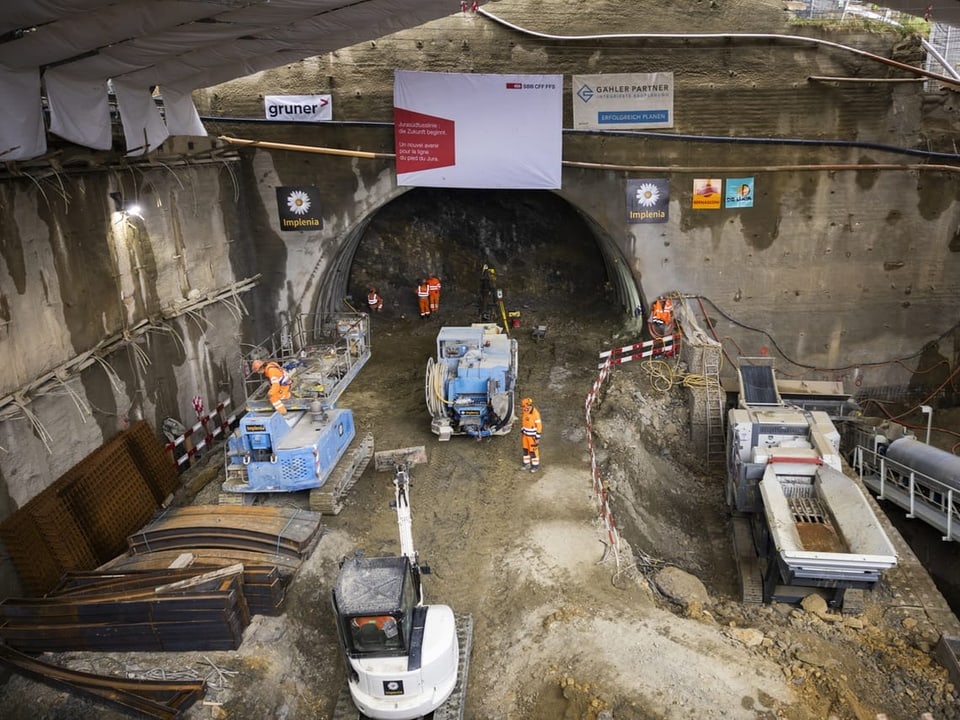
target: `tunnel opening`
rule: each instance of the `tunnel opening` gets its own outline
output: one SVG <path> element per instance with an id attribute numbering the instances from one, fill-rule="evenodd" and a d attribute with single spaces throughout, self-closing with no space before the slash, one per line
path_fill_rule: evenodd
<path id="1" fill-rule="evenodd" d="M 483 265 L 494 268 L 507 312 L 520 313 L 519 323 L 545 322 L 551 316 L 626 316 L 623 285 L 628 284 L 637 293 L 632 278 L 626 283 L 621 276 L 610 277 L 610 241 L 604 244 L 584 217 L 564 199 L 549 191 L 465 190 L 417 188 L 400 195 L 371 216 L 361 232 L 357 232 L 344 292 L 354 307 L 364 307 L 369 287 L 376 286 L 384 299 L 384 316 L 407 318 L 417 316 L 416 284 L 431 272 L 437 274 L 443 283 L 440 317 L 455 311 L 457 324 L 479 321 L 477 306 Z"/>

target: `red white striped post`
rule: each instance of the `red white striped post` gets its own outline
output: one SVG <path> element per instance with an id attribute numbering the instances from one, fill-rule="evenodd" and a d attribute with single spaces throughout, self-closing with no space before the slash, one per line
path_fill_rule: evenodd
<path id="1" fill-rule="evenodd" d="M 612 363 L 610 355 L 600 367 L 600 372 L 585 400 L 585 412 L 586 434 L 590 458 L 592 481 L 599 514 L 604 524 L 610 545 L 613 550 L 618 572 L 620 568 L 620 537 L 612 511 L 609 504 L 609 491 L 604 487 L 599 467 L 597 463 L 594 443 L 593 439 L 592 408 L 602 386 L 609 374 Z"/>
<path id="2" fill-rule="evenodd" d="M 227 415 L 227 410 L 233 402 L 228 398 L 219 404 L 216 409 L 215 414 L 199 416 L 197 421 L 194 425 L 165 446 L 165 450 L 169 453 L 172 461 L 179 471 L 193 462 L 200 450 L 207 446 L 211 446 L 219 436 L 225 434 L 235 419 L 236 414 Z M 195 437 L 202 430 L 203 435 L 199 442 L 194 442 Z M 182 445 L 182 453 L 178 458 L 177 453 Z M 197 409 L 197 398 L 194 398 L 194 408 Z M 202 400 L 199 405 L 202 413 Z M 210 428 L 212 418 L 214 422 Z"/>

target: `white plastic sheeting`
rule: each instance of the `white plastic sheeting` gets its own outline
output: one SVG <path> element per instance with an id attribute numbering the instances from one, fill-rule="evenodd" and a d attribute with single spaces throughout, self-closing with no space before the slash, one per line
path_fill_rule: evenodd
<path id="1" fill-rule="evenodd" d="M 206 135 L 190 97 L 191 91 L 390 34 L 460 11 L 456 0 L 108 0 L 4 0 L 0 18 L 0 35 L 12 33 L 12 39 L 0 43 L 0 162 L 38 157 L 47 151 L 43 121 L 43 96 L 48 99 L 50 131 L 78 144 L 102 151 L 111 147 L 108 80 L 112 81 L 129 154 L 151 152 L 170 135 Z M 161 114 L 153 97 L 153 87 L 159 86 L 165 112 Z"/>
<path id="2" fill-rule="evenodd" d="M 0 162 L 4 161 L 41 155 L 46 151 L 47 146 L 41 107 L 40 103 L 19 104 L 10 100 L 16 98 L 39 98 L 41 89 L 40 74 L 38 69 L 31 68 L 21 71 L 0 72 Z"/>
<path id="3" fill-rule="evenodd" d="M 50 131 L 75 143 L 99 150 L 108 150 L 111 146 L 110 114 L 106 78 L 76 76 L 66 66 L 49 70 L 44 74 L 50 114 Z M 11 101 L 23 105 L 29 100 L 32 104 L 35 99 L 22 97 Z M 7 103 L 5 97 L 0 102 Z"/>

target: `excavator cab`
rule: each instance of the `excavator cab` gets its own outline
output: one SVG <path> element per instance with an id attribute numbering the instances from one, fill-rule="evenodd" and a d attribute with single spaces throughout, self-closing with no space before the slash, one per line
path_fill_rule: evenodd
<path id="1" fill-rule="evenodd" d="M 338 623 L 338 629 L 345 652 L 349 658 L 384 657 L 406 655 L 410 646 L 415 611 L 419 596 L 408 558 L 396 557 L 366 558 L 358 557 L 345 560 L 340 569 L 340 574 L 332 597 Z"/>

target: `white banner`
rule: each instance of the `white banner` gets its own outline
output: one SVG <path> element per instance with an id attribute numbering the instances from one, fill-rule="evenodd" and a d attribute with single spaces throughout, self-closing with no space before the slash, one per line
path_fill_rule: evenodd
<path id="1" fill-rule="evenodd" d="M 280 96 L 268 95 L 264 96 L 265 116 L 268 119 L 298 122 L 313 122 L 332 121 L 332 95 L 286 95 Z"/>
<path id="2" fill-rule="evenodd" d="M 645 129 L 673 127 L 674 78 L 672 72 L 655 73 L 580 75 L 574 76 L 571 88 L 575 129 Z"/>
<path id="3" fill-rule="evenodd" d="M 397 184 L 403 186 L 503 189 L 559 189 L 561 185 L 562 151 L 562 75 L 491 75 L 395 71 L 394 108 Z"/>

